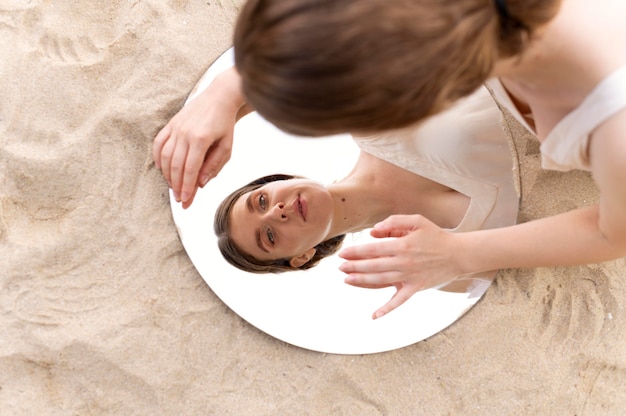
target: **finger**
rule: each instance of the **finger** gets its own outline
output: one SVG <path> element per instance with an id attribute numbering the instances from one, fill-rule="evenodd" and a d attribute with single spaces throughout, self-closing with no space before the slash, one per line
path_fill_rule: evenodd
<path id="1" fill-rule="evenodd" d="M 170 181 L 170 185 L 172 189 L 177 197 L 177 201 L 181 202 L 181 194 L 183 182 L 183 176 L 189 148 L 187 143 L 184 139 L 175 144 L 176 145 L 171 158 L 171 162 L 169 167 Z"/>
<path id="2" fill-rule="evenodd" d="M 155 138 L 153 142 L 153 159 L 157 168 L 161 169 L 161 155 L 163 147 L 165 143 L 169 137 L 171 133 L 171 129 L 168 124 L 161 129 Z"/>
<path id="3" fill-rule="evenodd" d="M 396 240 L 385 240 L 379 242 L 353 246 L 347 247 L 343 249 L 339 252 L 339 257 L 349 260 L 370 259 L 381 257 L 392 257 L 397 252 L 396 245 Z"/>
<path id="4" fill-rule="evenodd" d="M 172 159 L 176 146 L 176 136 L 169 136 L 168 140 L 163 144 L 160 157 L 161 161 L 161 168 L 163 175 L 165 179 L 168 183 L 171 189 L 172 186 L 171 175 L 170 167 Z"/>
<path id="5" fill-rule="evenodd" d="M 388 302 L 380 308 L 373 314 L 372 319 L 377 319 L 381 317 L 386 315 L 406 302 L 416 291 L 406 286 L 404 286 L 397 291 Z"/>
<path id="6" fill-rule="evenodd" d="M 424 226 L 429 222 L 426 218 L 420 215 L 394 215 L 376 224 L 370 232 L 371 235 L 377 238 L 392 237 L 402 237 L 419 228 Z"/>
<path id="7" fill-rule="evenodd" d="M 346 282 L 346 283 L 351 285 L 351 286 L 368 289 L 377 289 L 389 287 L 393 286 L 393 284 L 366 284 L 350 283 Z"/>
<path id="8" fill-rule="evenodd" d="M 375 273 L 349 273 L 344 282 L 353 286 L 366 287 L 381 286 L 389 286 L 394 284 L 401 279 L 401 273 L 394 271 L 389 272 Z"/>
<path id="9" fill-rule="evenodd" d="M 393 256 L 386 256 L 382 257 L 358 259 L 354 259 L 343 262 L 339 267 L 339 270 L 347 274 L 356 273 L 377 273 L 396 272 L 400 270 L 403 263 L 400 263 L 401 259 Z"/>
<path id="10" fill-rule="evenodd" d="M 405 236 L 409 234 L 412 230 L 386 229 L 379 229 L 373 228 L 370 232 L 370 236 L 377 238 L 382 238 L 393 237 L 397 238 Z"/>
<path id="11" fill-rule="evenodd" d="M 197 186 L 200 169 L 202 166 L 206 153 L 207 149 L 199 145 L 192 145 L 188 150 L 183 170 L 182 184 L 181 189 L 181 200 L 184 202 L 188 201 L 195 193 Z"/>
<path id="12" fill-rule="evenodd" d="M 373 227 L 376 229 L 412 229 L 415 227 L 415 223 L 418 221 L 421 216 L 417 215 L 393 215 L 378 223 Z"/>
<path id="13" fill-rule="evenodd" d="M 193 202 L 197 193 L 198 187 L 195 187 L 191 197 L 189 197 L 187 201 L 183 201 L 182 204 L 183 209 L 187 209 Z"/>
<path id="14" fill-rule="evenodd" d="M 226 163 L 230 160 L 232 149 L 230 140 L 226 139 L 217 143 L 217 145 L 210 148 L 198 175 L 198 185 L 203 188 L 207 183 L 219 173 Z"/>
<path id="15" fill-rule="evenodd" d="M 211 167 L 208 162 L 209 153 L 207 153 L 198 174 L 197 186 L 202 188 L 213 178 L 212 173 Z"/>

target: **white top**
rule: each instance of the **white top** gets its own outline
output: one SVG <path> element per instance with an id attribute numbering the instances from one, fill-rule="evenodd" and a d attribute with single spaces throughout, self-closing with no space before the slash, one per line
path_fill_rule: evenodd
<path id="1" fill-rule="evenodd" d="M 590 171 L 590 166 L 588 150 L 590 136 L 596 128 L 609 118 L 626 107 L 626 66 L 615 71 L 599 83 L 578 107 L 573 110 L 559 122 L 542 142 L 540 148 L 542 156 L 542 168 L 551 170 L 566 171 L 575 169 Z M 535 131 L 528 125 L 499 80 L 495 78 L 487 81 L 487 85 L 493 92 L 496 99 L 510 111 L 515 118 L 519 121 L 531 132 L 536 135 Z"/>
<path id="2" fill-rule="evenodd" d="M 472 95 L 458 102 L 451 108 L 426 120 L 418 125 L 370 136 L 353 138 L 362 150 L 412 172 L 447 186 L 471 198 L 471 202 L 462 221 L 453 231 L 468 231 L 512 225 L 517 221 L 519 199 L 516 190 L 513 171 L 517 167 L 502 126 L 501 113 L 487 89 L 482 87 Z"/>

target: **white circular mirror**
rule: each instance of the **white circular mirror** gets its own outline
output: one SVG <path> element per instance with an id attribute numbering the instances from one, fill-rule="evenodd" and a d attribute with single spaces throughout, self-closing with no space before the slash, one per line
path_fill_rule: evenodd
<path id="1" fill-rule="evenodd" d="M 359 149 L 349 135 L 324 138 L 299 138 L 283 133 L 255 113 L 251 113 L 237 122 L 232 157 L 219 175 L 199 191 L 191 207 L 184 211 L 170 193 L 172 212 L 182 243 L 195 267 L 214 293 L 239 316 L 265 333 L 296 346 L 321 352 L 341 354 L 361 354 L 382 352 L 407 346 L 429 337 L 447 327 L 458 319 L 476 303 L 487 289 L 494 273 L 486 273 L 482 284 L 474 285 L 469 293 L 455 293 L 432 289 L 417 293 L 402 306 L 380 319 L 372 320 L 372 313 L 393 295 L 395 288 L 375 289 L 356 288 L 344 283 L 344 274 L 337 269 L 342 260 L 336 256 L 325 259 L 317 266 L 307 271 L 289 272 L 277 275 L 260 275 L 243 272 L 228 264 L 219 253 L 213 228 L 213 218 L 216 207 L 227 194 L 258 177 L 275 173 L 299 174 L 327 184 L 346 176 L 357 160 Z M 209 69 L 188 100 L 207 86 L 218 73 L 233 65 L 232 48 L 219 58 Z M 343 247 L 373 240 L 366 230 L 346 237 Z"/>

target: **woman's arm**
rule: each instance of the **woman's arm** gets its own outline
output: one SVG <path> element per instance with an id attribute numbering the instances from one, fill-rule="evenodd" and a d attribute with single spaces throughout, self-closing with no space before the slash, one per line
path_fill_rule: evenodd
<path id="1" fill-rule="evenodd" d="M 215 177 L 229 159 L 231 154 L 234 126 L 243 109 L 247 107 L 241 91 L 240 78 L 234 66 L 219 74 L 207 88 L 178 112 L 155 137 L 153 145 L 153 156 L 156 166 L 160 169 L 179 202 L 186 208 L 191 205 L 198 187 L 204 186 L 211 178 Z"/>
<path id="2" fill-rule="evenodd" d="M 508 227 L 462 233 L 452 233 L 440 228 L 422 216 L 392 216 L 375 226 L 371 234 L 376 237 L 394 237 L 398 238 L 365 245 L 346 248 L 338 254 L 347 261 L 339 267 L 347 274 L 346 283 L 359 286 L 372 285 L 394 285 L 399 289 L 392 299 L 373 314 L 375 319 L 396 308 L 418 291 L 439 286 L 457 277 L 475 272 L 521 267 L 558 266 L 595 263 L 626 256 L 626 248 L 610 243 L 600 230 L 598 217 L 599 207 L 595 206 L 576 210 L 550 217 Z"/>
<path id="3" fill-rule="evenodd" d="M 494 270 L 504 268 L 566 266 L 597 263 L 618 258 L 626 255 L 626 249 L 612 244 L 603 234 L 599 225 L 599 206 L 592 206 L 506 228 L 489 230 L 484 232 L 468 233 L 472 236 L 459 235 L 462 269 L 469 270 L 478 268 Z M 477 246 L 470 249 L 470 245 Z"/>
<path id="4" fill-rule="evenodd" d="M 400 305 L 417 291 L 438 286 L 456 277 L 472 273 L 505 268 L 565 266 L 597 263 L 626 256 L 626 142 L 626 109 L 595 130 L 591 139 L 589 151 L 593 177 L 600 192 L 600 205 L 577 209 L 569 212 L 508 227 L 454 234 L 439 228 L 422 216 L 393 216 L 378 224 L 372 231 L 372 236 L 397 238 L 367 245 L 346 248 L 338 254 L 347 261 L 339 267 L 348 274 L 345 282 L 355 285 L 394 285 L 399 289 L 392 299 L 375 313 L 374 317 L 382 316 Z"/>

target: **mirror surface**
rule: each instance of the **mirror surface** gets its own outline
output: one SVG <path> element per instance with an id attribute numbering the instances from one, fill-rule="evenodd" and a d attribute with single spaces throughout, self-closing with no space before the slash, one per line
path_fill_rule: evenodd
<path id="1" fill-rule="evenodd" d="M 243 272 L 226 263 L 219 252 L 213 230 L 213 218 L 216 207 L 231 191 L 260 176 L 275 173 L 299 174 L 329 185 L 347 175 L 357 160 L 359 149 L 348 135 L 314 139 L 291 136 L 282 132 L 256 114 L 252 113 L 237 122 L 232 157 L 218 176 L 199 191 L 191 207 L 185 210 L 170 196 L 172 212 L 182 244 L 199 273 L 216 295 L 239 316 L 263 332 L 295 346 L 321 352 L 340 354 L 363 354 L 387 351 L 410 345 L 436 334 L 457 320 L 478 301 L 489 286 L 489 282 L 473 287 L 471 293 L 455 293 L 432 289 L 419 292 L 398 309 L 377 320 L 371 318 L 374 311 L 389 300 L 396 288 L 366 289 L 353 287 L 343 282 L 345 275 L 337 269 L 343 261 L 336 255 L 321 261 L 319 265 L 308 271 L 290 272 L 277 275 L 260 275 Z M 231 48 L 211 65 L 190 96 L 188 101 L 205 88 L 218 73 L 233 65 L 233 57 Z M 346 237 L 343 247 L 373 241 L 367 230 Z"/>

